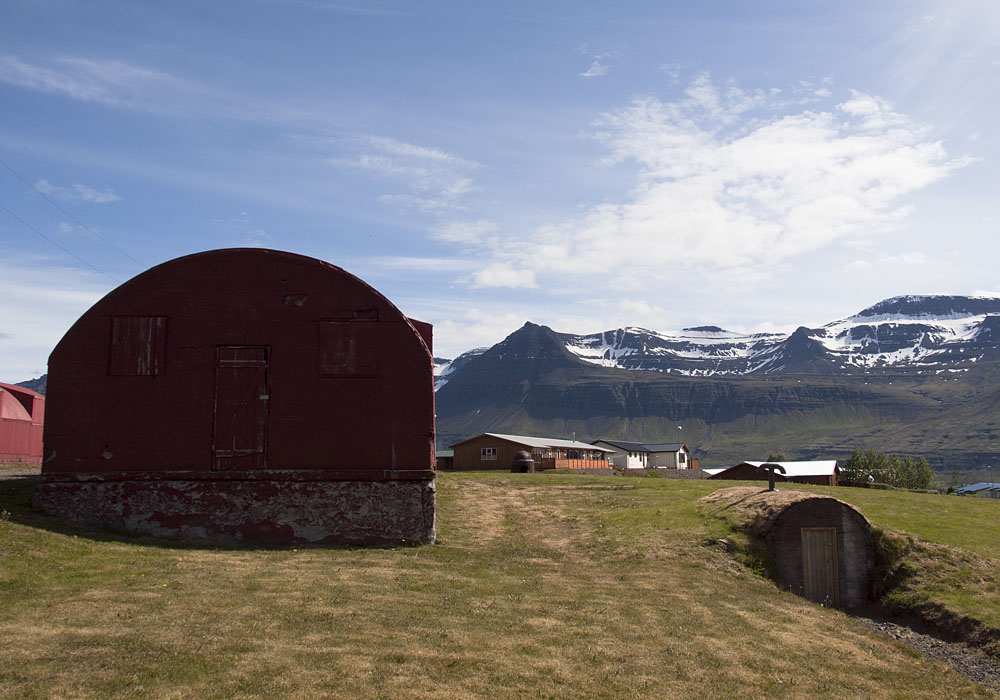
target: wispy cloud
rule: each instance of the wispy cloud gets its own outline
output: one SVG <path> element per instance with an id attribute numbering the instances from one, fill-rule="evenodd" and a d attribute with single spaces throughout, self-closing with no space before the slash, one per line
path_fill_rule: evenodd
<path id="1" fill-rule="evenodd" d="M 0 60 L 0 81 L 33 90 L 70 97 L 79 100 L 115 105 L 136 107 L 141 105 L 141 95 L 149 88 L 155 86 L 161 89 L 167 86 L 177 89 L 183 82 L 168 74 L 121 61 L 67 56 L 52 60 L 49 65 L 29 63 L 11 55 L 1 55 Z"/>
<path id="2" fill-rule="evenodd" d="M 82 201 L 96 203 L 112 203 L 120 200 L 119 196 L 111 189 L 98 190 L 79 183 L 66 187 L 57 186 L 50 183 L 45 179 L 40 179 L 33 184 L 35 188 L 46 195 L 62 200 L 73 201 Z"/>
<path id="3" fill-rule="evenodd" d="M 606 114 L 597 122 L 597 137 L 609 148 L 608 163 L 635 166 L 635 185 L 627 202 L 596 204 L 580 216 L 535 230 L 479 241 L 487 259 L 471 280 L 472 286 L 532 286 L 544 279 L 546 287 L 579 287 L 595 271 L 626 265 L 628 272 L 615 278 L 623 290 L 709 277 L 733 280 L 744 291 L 766 280 L 774 266 L 828 246 L 877 237 L 896 229 L 911 211 L 908 196 L 967 164 L 967 159 L 949 157 L 941 143 L 927 139 L 927 131 L 880 98 L 855 91 L 832 110 L 774 113 L 789 106 L 762 90 L 743 90 L 732 84 L 719 85 L 703 74 L 690 84 L 683 99 L 671 103 L 647 96 Z M 623 263 L 621 251 L 634 251 Z"/>
<path id="4" fill-rule="evenodd" d="M 384 256 L 371 259 L 368 262 L 377 267 L 390 269 L 423 272 L 455 272 L 469 269 L 469 261 L 458 258 L 399 256 Z"/>
<path id="5" fill-rule="evenodd" d="M 407 192 L 385 193 L 378 198 L 380 202 L 402 209 L 413 209 L 428 212 L 438 212 L 451 209 L 459 210 L 463 208 L 459 203 L 462 196 L 476 190 L 476 184 L 470 173 L 482 167 L 479 163 L 454 155 L 435 147 L 418 145 L 385 136 L 368 136 L 354 142 L 355 153 L 350 156 L 340 156 L 329 159 L 335 165 L 357 169 L 379 178 L 400 182 L 407 188 Z"/>
<path id="6" fill-rule="evenodd" d="M 606 64 L 602 63 L 600 58 L 594 58 L 586 71 L 579 73 L 579 77 L 586 78 L 590 78 L 601 77 L 607 74 L 609 70 L 609 68 Z"/>
<path id="7" fill-rule="evenodd" d="M 591 79 L 605 76 L 610 70 L 608 60 L 614 57 L 614 52 L 603 51 L 599 52 L 593 51 L 589 45 L 585 44 L 578 47 L 578 53 L 588 57 L 591 61 L 589 67 L 585 70 L 579 73 L 578 76 L 585 79 Z"/>
<path id="8" fill-rule="evenodd" d="M 489 237 L 497 232 L 498 228 L 496 224 L 484 219 L 466 221 L 452 221 L 439 228 L 432 233 L 433 237 L 442 241 L 454 243 L 475 244 L 482 243 Z"/>
<path id="9" fill-rule="evenodd" d="M 69 268 L 48 266 L 36 260 L 29 265 L 8 266 L 0 264 L 0 293 L 6 302 L 0 306 L 0 347 L 7 376 L 0 377 L 0 381 L 15 382 L 35 377 L 45 372 L 45 359 L 58 341 L 79 316 L 108 291 L 107 280 L 96 274 Z"/>
<path id="10" fill-rule="evenodd" d="M 846 264 L 843 268 L 844 273 L 854 274 L 893 267 L 915 267 L 928 265 L 932 262 L 922 252 L 908 252 L 896 254 L 882 254 L 859 259 Z"/>

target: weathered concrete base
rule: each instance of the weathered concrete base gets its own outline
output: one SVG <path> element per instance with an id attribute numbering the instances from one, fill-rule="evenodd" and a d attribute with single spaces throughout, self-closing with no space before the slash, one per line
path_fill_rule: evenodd
<path id="1" fill-rule="evenodd" d="M 37 486 L 34 505 L 68 521 L 163 537 L 176 537 L 222 544 L 336 544 L 377 545 L 408 543 L 433 543 L 435 536 L 435 480 L 394 480 L 306 481 L 259 479 L 245 480 L 176 479 L 163 478 L 152 480 L 51 480 Z"/>

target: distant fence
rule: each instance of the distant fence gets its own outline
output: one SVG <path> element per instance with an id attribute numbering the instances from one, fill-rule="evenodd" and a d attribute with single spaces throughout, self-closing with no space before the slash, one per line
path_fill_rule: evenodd
<path id="1" fill-rule="evenodd" d="M 560 473 L 567 473 L 597 475 L 613 475 L 617 476 L 665 478 L 680 479 L 707 479 L 707 474 L 699 469 L 648 468 L 640 469 L 596 468 L 582 468 L 560 469 L 555 470 Z"/>

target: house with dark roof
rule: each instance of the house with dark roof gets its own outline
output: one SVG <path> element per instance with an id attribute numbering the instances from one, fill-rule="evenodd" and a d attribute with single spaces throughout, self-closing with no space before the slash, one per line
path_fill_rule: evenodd
<path id="1" fill-rule="evenodd" d="M 684 443 L 669 443 L 649 444 L 636 442 L 602 439 L 594 440 L 591 444 L 612 450 L 614 453 L 611 459 L 615 467 L 625 469 L 665 468 L 670 469 L 684 469 L 693 468 L 689 450 Z"/>

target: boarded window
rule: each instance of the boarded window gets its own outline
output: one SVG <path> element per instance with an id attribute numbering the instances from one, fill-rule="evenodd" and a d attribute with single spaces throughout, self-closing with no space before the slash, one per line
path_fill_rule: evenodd
<path id="1" fill-rule="evenodd" d="M 167 316 L 117 316 L 111 318 L 111 334 L 109 350 L 108 374 L 114 376 L 155 376 L 164 374 L 164 364 Z"/>
<path id="2" fill-rule="evenodd" d="M 350 321 L 325 321 L 320 323 L 319 338 L 319 375 L 325 377 L 375 377 L 377 372 L 378 338 L 378 324 L 367 320 Z"/>

